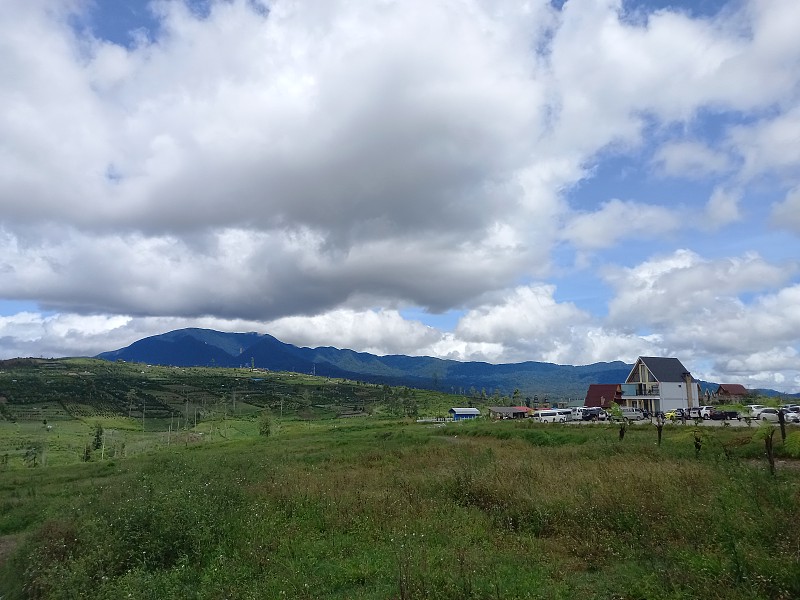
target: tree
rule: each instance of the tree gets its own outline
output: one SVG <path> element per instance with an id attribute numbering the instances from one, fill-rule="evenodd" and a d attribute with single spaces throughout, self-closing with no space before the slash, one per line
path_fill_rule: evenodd
<path id="1" fill-rule="evenodd" d="M 40 461 L 44 449 L 41 441 L 35 441 L 37 442 L 32 442 L 26 447 L 23 459 L 26 465 L 30 467 L 36 467 Z"/>
<path id="2" fill-rule="evenodd" d="M 695 457 L 699 459 L 699 455 L 702 448 L 702 434 L 699 428 L 695 428 L 694 433 L 693 431 L 695 453 Z"/>
<path id="3" fill-rule="evenodd" d="M 418 409 L 416 401 L 412 396 L 411 398 L 406 400 L 404 408 L 407 417 L 416 417 L 418 413 Z"/>
<path id="4" fill-rule="evenodd" d="M 619 439 L 621 442 L 624 438 L 627 428 L 628 423 L 628 419 L 623 415 L 620 405 L 616 403 L 612 403 L 609 409 L 609 419 L 619 421 Z"/>
<path id="5" fill-rule="evenodd" d="M 99 423 L 95 423 L 94 428 L 94 437 L 92 445 L 93 449 L 97 450 L 102 448 L 103 443 L 103 435 L 104 431 L 102 425 Z"/>
<path id="6" fill-rule="evenodd" d="M 775 464 L 773 444 L 773 437 L 776 430 L 768 421 L 762 421 L 762 422 L 758 429 L 754 435 L 753 439 L 763 439 L 765 445 L 765 449 L 771 475 L 775 476 Z"/>
<path id="7" fill-rule="evenodd" d="M 656 416 L 656 421 L 655 425 L 657 430 L 658 446 L 661 446 L 663 428 L 664 426 L 665 420 L 662 412 L 658 412 Z"/>

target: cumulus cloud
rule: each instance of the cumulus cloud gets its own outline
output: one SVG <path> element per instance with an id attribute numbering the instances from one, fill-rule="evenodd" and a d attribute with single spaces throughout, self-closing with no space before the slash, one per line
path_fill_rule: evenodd
<path id="1" fill-rule="evenodd" d="M 683 349 L 707 357 L 670 332 L 691 328 L 706 349 L 717 348 L 705 324 L 711 319 L 763 319 L 771 297 L 797 284 L 794 266 L 767 263 L 764 252 L 713 260 L 724 229 L 751 212 L 765 175 L 784 200 L 771 207 L 774 225 L 798 232 L 798 88 L 800 4 L 792 0 L 735 3 L 708 17 L 619 0 L 571 0 L 558 9 L 552 2 L 489 3 L 478 0 L 414 0 L 397 4 L 333 0 L 324 3 L 212 1 L 200 12 L 180 0 L 153 1 L 150 32 L 132 31 L 126 46 L 111 41 L 89 22 L 93 3 L 6 0 L 0 14 L 0 296 L 34 302 L 45 312 L 2 317 L 0 348 L 4 354 L 93 353 L 165 329 L 191 325 L 273 331 L 293 343 L 334 344 L 362 349 L 501 361 L 530 359 L 580 362 Z M 662 257 L 629 256 L 620 267 L 601 272 L 615 296 L 599 307 L 557 300 L 551 278 L 570 268 L 603 265 L 625 239 L 658 241 Z M 430 311 L 465 311 L 454 331 L 439 331 L 400 316 L 408 306 Z M 797 333 L 791 327 L 781 343 L 771 334 L 752 340 L 763 354 L 797 346 Z M 608 176 L 624 158 L 643 187 L 626 191 Z M 711 239 L 701 248 L 700 230 Z M 311 328 L 332 339 L 313 338 Z"/>
<path id="2" fill-rule="evenodd" d="M 774 289 L 791 278 L 797 271 L 797 265 L 775 266 L 754 254 L 738 258 L 715 260 L 704 259 L 689 250 L 679 250 L 669 255 L 648 260 L 632 268 L 608 269 L 605 274 L 605 281 L 614 287 L 616 294 L 609 304 L 609 322 L 634 328 L 645 326 L 679 326 L 682 322 L 713 314 L 717 319 L 722 311 L 739 308 L 738 296 L 748 292 Z"/>
<path id="3" fill-rule="evenodd" d="M 563 237 L 578 248 L 592 250 L 608 248 L 617 244 L 619 240 L 664 235 L 677 229 L 681 224 L 679 214 L 673 209 L 631 201 L 614 199 L 602 204 L 597 211 L 579 213 L 569 219 L 563 230 Z"/>

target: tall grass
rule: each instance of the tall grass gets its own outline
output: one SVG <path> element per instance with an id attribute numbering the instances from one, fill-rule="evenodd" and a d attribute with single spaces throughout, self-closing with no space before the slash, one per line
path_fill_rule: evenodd
<path id="1" fill-rule="evenodd" d="M 668 430 L 661 447 L 655 446 L 655 431 L 633 427 L 620 444 L 611 428 L 579 428 L 477 423 L 435 429 L 414 425 L 360 423 L 298 427 L 267 439 L 193 448 L 176 448 L 118 463 L 104 472 L 100 465 L 76 466 L 58 485 L 61 493 L 39 503 L 46 516 L 42 525 L 16 524 L 31 533 L 3 568 L 0 587 L 7 598 L 528 598 L 800 598 L 796 528 L 800 477 L 787 470 L 772 478 L 762 467 L 725 455 L 742 433 L 725 432 L 705 444 L 698 460 L 684 431 Z M 16 472 L 14 489 L 47 490 L 60 471 L 43 469 L 35 473 Z M 10 487 L 1 487 L 2 498 L 9 498 Z"/>

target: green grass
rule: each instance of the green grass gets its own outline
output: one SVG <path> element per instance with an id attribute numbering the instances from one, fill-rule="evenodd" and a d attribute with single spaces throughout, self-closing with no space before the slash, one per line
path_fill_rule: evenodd
<path id="1" fill-rule="evenodd" d="M 615 426 L 580 427 L 476 422 L 436 427 L 397 420 L 284 421 L 270 438 L 256 437 L 256 421 L 238 420 L 239 438 L 186 445 L 157 443 L 136 456 L 83 464 L 8 469 L 0 474 L 0 535 L 21 535 L 22 542 L 0 571 L 0 592 L 6 599 L 33 598 L 541 598 L 755 599 L 800 597 L 796 524 L 799 515 L 800 474 L 786 465 L 772 478 L 758 457 L 752 430 L 721 429 L 707 436 L 698 458 L 685 429 L 667 428 L 660 448 L 653 427 L 631 427 L 621 443 Z"/>

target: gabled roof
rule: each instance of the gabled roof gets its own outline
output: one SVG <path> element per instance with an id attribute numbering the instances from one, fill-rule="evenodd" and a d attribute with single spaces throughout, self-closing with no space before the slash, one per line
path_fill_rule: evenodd
<path id="1" fill-rule="evenodd" d="M 661 383 L 670 382 L 684 382 L 684 376 L 688 371 L 677 358 L 657 357 L 639 357 L 631 372 L 628 377 L 628 381 L 636 371 L 639 360 L 646 366 L 657 382 Z"/>
<path id="2" fill-rule="evenodd" d="M 597 407 L 608 408 L 616 400 L 621 399 L 621 389 L 619 384 L 590 384 L 584 402 L 584 406 L 591 407 Z"/>
<path id="3" fill-rule="evenodd" d="M 746 396 L 750 393 L 743 385 L 739 384 L 720 384 L 716 392 L 718 394 L 724 394 L 734 396 Z"/>
<path id="4" fill-rule="evenodd" d="M 505 406 L 501 407 L 489 407 L 489 411 L 499 414 L 510 415 L 522 413 L 528 413 L 531 409 L 524 407 L 514 407 Z"/>
<path id="5" fill-rule="evenodd" d="M 450 413 L 461 415 L 480 415 L 480 410 L 476 408 L 459 408 L 455 407 L 448 409 Z"/>

